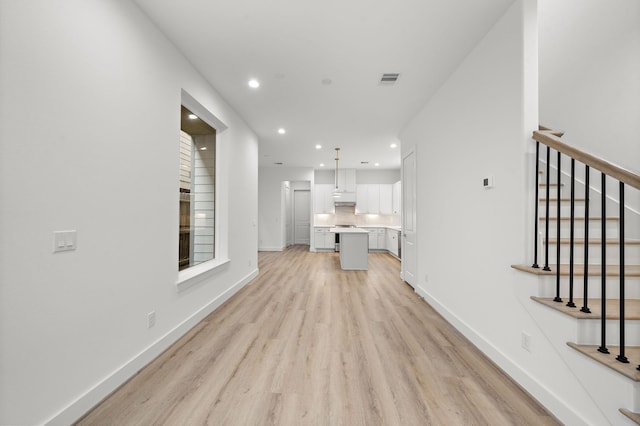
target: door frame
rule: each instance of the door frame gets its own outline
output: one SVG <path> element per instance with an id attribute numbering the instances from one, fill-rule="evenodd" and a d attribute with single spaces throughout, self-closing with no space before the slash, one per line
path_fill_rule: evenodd
<path id="1" fill-rule="evenodd" d="M 402 240 L 401 247 L 402 251 L 401 266 L 401 278 L 415 289 L 417 288 L 418 267 L 417 256 L 418 247 L 417 234 L 417 151 L 415 145 L 407 151 L 403 153 L 401 160 L 402 204 L 401 227 L 402 230 L 401 235 Z M 406 158 L 414 154 L 413 181 L 412 180 L 413 193 L 413 231 L 415 235 L 414 240 L 414 250 L 415 258 L 413 263 L 416 269 L 413 273 L 413 282 L 407 280 L 408 274 L 406 274 L 408 261 L 407 263 L 406 236 L 406 229 L 405 216 L 407 213 L 407 198 L 404 190 L 410 186 L 406 184 L 407 180 L 405 173 L 404 163 Z"/>

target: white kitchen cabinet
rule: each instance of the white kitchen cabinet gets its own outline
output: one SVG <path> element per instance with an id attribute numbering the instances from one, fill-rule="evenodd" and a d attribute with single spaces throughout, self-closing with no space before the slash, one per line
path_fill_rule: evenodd
<path id="1" fill-rule="evenodd" d="M 315 237 L 314 244 L 316 250 L 335 250 L 335 234 L 331 232 L 329 227 L 315 227 L 314 234 Z"/>
<path id="2" fill-rule="evenodd" d="M 393 184 L 379 184 L 379 214 L 393 214 Z"/>
<path id="3" fill-rule="evenodd" d="M 375 229 L 369 229 L 369 250 L 373 250 L 378 248 L 378 240 L 377 233 Z"/>
<path id="4" fill-rule="evenodd" d="M 393 184 L 358 184 L 356 187 L 356 212 L 360 214 L 393 214 Z"/>
<path id="5" fill-rule="evenodd" d="M 338 190 L 345 192 L 356 192 L 356 169 L 338 169 L 338 180 L 337 178 L 338 186 Z"/>
<path id="6" fill-rule="evenodd" d="M 391 253 L 398 257 L 399 254 L 398 247 L 398 243 L 400 236 L 400 231 L 394 229 L 386 228 L 386 249 Z"/>
<path id="7" fill-rule="evenodd" d="M 319 214 L 329 214 L 334 213 L 335 209 L 334 205 L 333 192 L 335 188 L 333 184 L 316 184 L 314 188 L 314 213 Z"/>
<path id="8" fill-rule="evenodd" d="M 401 182 L 399 181 L 393 184 L 392 194 L 392 198 L 393 208 L 392 214 L 399 215 L 401 214 Z"/>
<path id="9" fill-rule="evenodd" d="M 380 184 L 367 184 L 367 201 L 368 209 L 367 213 L 372 214 L 380 214 Z"/>
<path id="10" fill-rule="evenodd" d="M 357 184 L 356 187 L 356 213 L 360 214 L 364 214 L 368 213 L 368 190 L 369 184 Z"/>
<path id="11" fill-rule="evenodd" d="M 385 228 L 369 228 L 369 250 L 386 250 L 386 237 Z"/>

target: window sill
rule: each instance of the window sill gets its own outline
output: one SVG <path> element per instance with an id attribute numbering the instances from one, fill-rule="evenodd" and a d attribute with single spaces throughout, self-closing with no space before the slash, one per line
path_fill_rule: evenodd
<path id="1" fill-rule="evenodd" d="M 176 288 L 178 292 L 181 292 L 218 272 L 226 267 L 230 263 L 230 259 L 214 259 L 191 267 L 185 270 L 178 272 L 178 279 L 176 283 Z"/>

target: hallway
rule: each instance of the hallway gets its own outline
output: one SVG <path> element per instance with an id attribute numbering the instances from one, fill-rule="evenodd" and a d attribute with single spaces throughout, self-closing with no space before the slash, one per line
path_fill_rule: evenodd
<path id="1" fill-rule="evenodd" d="M 199 425 L 316 424 L 337 425 L 471 425 L 558 424 L 550 415 L 498 369 L 399 279 L 399 261 L 386 254 L 369 254 L 370 271 L 341 271 L 337 253 L 310 253 L 307 246 L 295 246 L 283 252 L 264 252 L 259 254 L 260 275 L 79 422 L 83 425 L 113 424 L 124 425 Z"/>

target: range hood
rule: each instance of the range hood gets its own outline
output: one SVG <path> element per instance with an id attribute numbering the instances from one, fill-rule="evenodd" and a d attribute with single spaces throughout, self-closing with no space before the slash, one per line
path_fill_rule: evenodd
<path id="1" fill-rule="evenodd" d="M 336 201 L 335 203 L 335 207 L 354 207 L 355 209 L 356 203 L 354 202 L 340 202 Z"/>
<path id="2" fill-rule="evenodd" d="M 336 207 L 347 206 L 354 206 L 355 208 L 356 202 L 356 194 L 353 192 L 335 192 L 334 195 L 334 204 Z"/>

